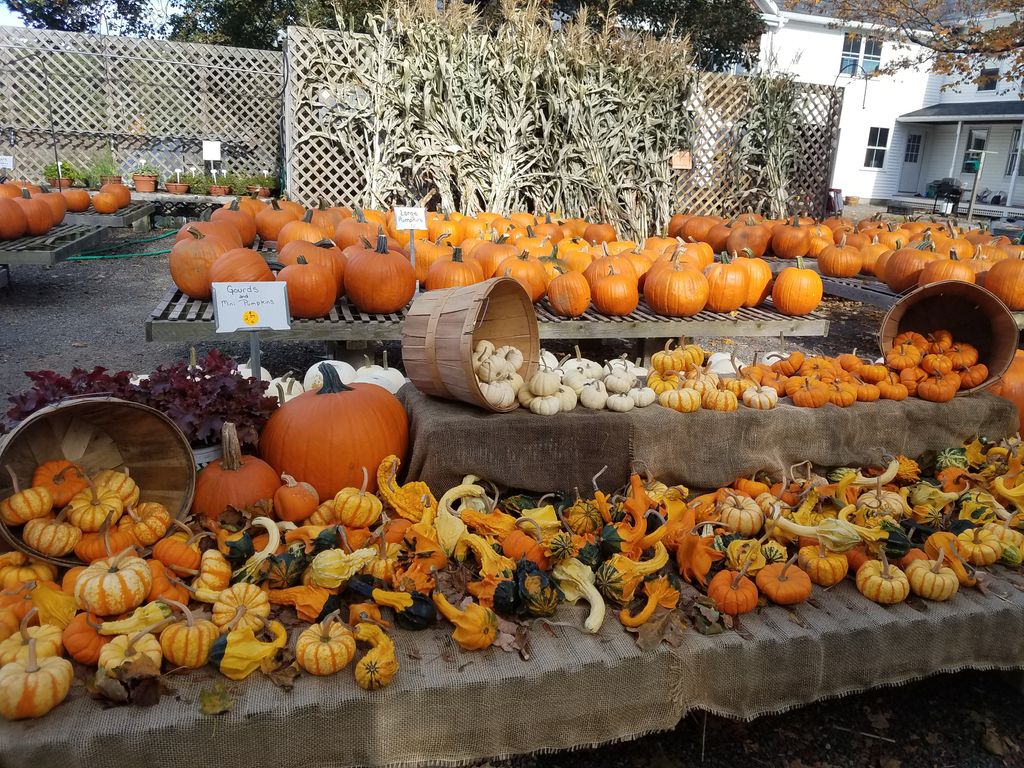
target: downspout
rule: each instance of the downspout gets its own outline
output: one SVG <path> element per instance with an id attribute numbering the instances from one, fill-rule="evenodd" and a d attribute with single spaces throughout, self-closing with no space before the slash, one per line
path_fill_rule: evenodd
<path id="1" fill-rule="evenodd" d="M 1006 207 L 1012 207 L 1016 180 L 1019 171 L 1021 160 L 1021 154 L 1024 149 L 1024 121 L 1022 121 L 1019 131 L 1015 157 L 1011 173 L 1006 203 Z"/>
<path id="2" fill-rule="evenodd" d="M 957 129 L 953 152 L 952 154 L 950 167 L 948 177 L 953 178 L 958 154 L 959 142 L 961 135 L 963 122 L 962 120 L 957 122 Z"/>

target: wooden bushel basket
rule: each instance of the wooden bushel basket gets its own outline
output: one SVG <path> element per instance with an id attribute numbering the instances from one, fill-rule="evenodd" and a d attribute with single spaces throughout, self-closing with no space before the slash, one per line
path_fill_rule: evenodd
<path id="1" fill-rule="evenodd" d="M 510 344 L 523 352 L 524 362 L 518 372 L 526 381 L 536 372 L 540 359 L 539 333 L 535 310 L 525 289 L 513 279 L 502 277 L 465 287 L 425 292 L 417 297 L 408 311 L 403 327 L 402 352 L 406 374 L 416 387 L 426 394 L 466 402 L 494 412 L 501 412 L 486 401 L 478 385 L 472 362 L 473 349 L 479 340 L 489 340 L 497 347 Z"/>
<path id="2" fill-rule="evenodd" d="M 985 389 L 998 381 L 1012 362 L 1017 349 L 1018 331 L 1013 315 L 1002 301 L 989 291 L 977 285 L 961 281 L 941 281 L 920 287 L 899 299 L 887 312 L 881 324 L 879 340 L 883 357 L 892 347 L 893 339 L 901 332 L 914 331 L 925 335 L 940 328 L 948 330 L 956 341 L 966 342 L 977 348 L 980 362 L 987 366 L 989 374 L 987 379 L 976 387 L 961 390 L 958 395 L 967 394 Z"/>
<path id="3" fill-rule="evenodd" d="M 160 502 L 175 517 L 182 518 L 189 512 L 194 494 L 196 475 L 193 454 L 186 438 L 170 418 L 150 407 L 112 397 L 85 396 L 71 398 L 39 410 L 20 423 L 0 445 L 0 499 L 13 493 L 6 465 L 12 468 L 22 488 L 30 487 L 33 470 L 47 460 L 67 459 L 76 463 L 90 476 L 104 469 L 127 469 L 141 489 L 140 501 Z M 37 553 L 22 541 L 17 529 L 10 528 L 0 519 L 0 538 L 11 546 L 38 559 L 61 566 L 82 565 L 76 558 L 52 558 Z"/>

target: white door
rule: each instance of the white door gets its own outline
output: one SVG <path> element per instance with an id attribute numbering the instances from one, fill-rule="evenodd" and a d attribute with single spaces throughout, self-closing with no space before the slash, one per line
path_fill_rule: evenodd
<path id="1" fill-rule="evenodd" d="M 917 194 L 919 191 L 920 177 L 922 161 L 924 137 L 923 132 L 911 132 L 907 136 L 899 184 L 898 191 Z"/>

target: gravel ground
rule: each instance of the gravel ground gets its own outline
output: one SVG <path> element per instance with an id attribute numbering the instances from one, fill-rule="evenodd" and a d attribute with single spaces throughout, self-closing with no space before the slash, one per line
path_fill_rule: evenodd
<path id="1" fill-rule="evenodd" d="M 960 766 L 1024 766 L 1024 734 L 1018 718 L 1022 700 L 1018 681 L 996 673 L 963 673 L 819 703 L 788 713 L 744 723 L 698 714 L 686 718 L 674 731 L 604 748 L 511 760 L 502 765 L 514 768 L 673 766 L 824 768 L 831 766 L 869 766 L 876 768 Z M 146 343 L 143 321 L 170 284 L 165 255 L 156 254 L 120 260 L 66 262 L 51 268 L 13 267 L 13 285 L 0 291 L 0 401 L 28 384 L 21 371 L 47 368 L 66 373 L 72 366 L 103 366 L 140 372 L 187 357 L 189 345 Z M 832 323 L 828 338 L 787 338 L 785 347 L 836 353 L 856 348 L 874 353 L 881 312 L 849 302 L 827 300 L 823 306 Z M 266 343 L 263 364 L 274 373 L 304 369 L 325 354 L 323 344 Z M 710 349 L 734 349 L 740 359 L 749 360 L 754 351 L 778 348 L 779 339 L 702 339 Z M 624 351 L 621 343 L 586 344 L 587 355 L 615 355 Z M 165 240 L 130 246 L 126 241 L 123 250 L 156 252 L 167 247 Z M 246 344 L 223 344 L 229 354 L 247 356 Z"/>

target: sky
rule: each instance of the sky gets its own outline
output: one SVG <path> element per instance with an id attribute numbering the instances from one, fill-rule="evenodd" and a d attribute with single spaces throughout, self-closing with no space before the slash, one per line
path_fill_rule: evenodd
<path id="1" fill-rule="evenodd" d="M 0 5 L 0 25 L 7 26 L 14 26 L 23 27 L 24 24 L 19 16 L 14 13 L 5 5 Z"/>

